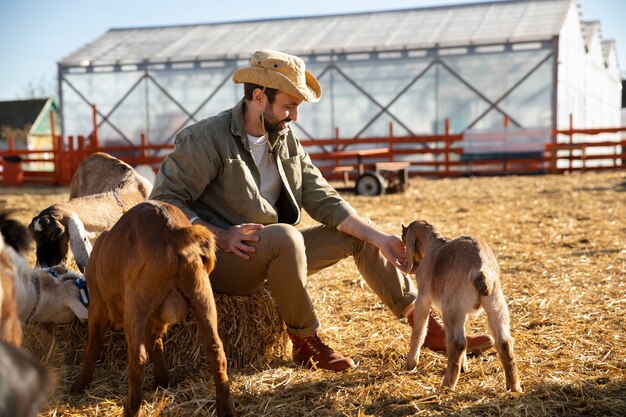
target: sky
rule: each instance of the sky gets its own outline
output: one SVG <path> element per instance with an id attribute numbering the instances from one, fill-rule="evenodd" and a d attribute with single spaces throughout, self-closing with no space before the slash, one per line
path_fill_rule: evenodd
<path id="1" fill-rule="evenodd" d="M 477 0 L 357 0 L 277 1 L 239 0 L 235 2 L 213 0 L 0 0 L 0 100 L 10 100 L 46 95 L 54 95 L 57 87 L 57 61 L 68 55 L 112 28 L 223 22 L 299 16 L 334 14 L 470 3 Z M 600 20 L 603 39 L 615 39 L 622 75 L 626 75 L 626 0 L 579 0 L 583 20 Z"/>

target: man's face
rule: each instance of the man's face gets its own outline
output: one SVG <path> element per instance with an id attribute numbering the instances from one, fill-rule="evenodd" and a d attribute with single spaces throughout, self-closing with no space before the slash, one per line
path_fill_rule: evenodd
<path id="1" fill-rule="evenodd" d="M 290 121 L 296 121 L 298 117 L 298 106 L 301 104 L 302 100 L 282 92 L 278 91 L 275 96 L 273 103 L 267 103 L 263 111 L 265 130 L 270 134 L 279 132 L 287 128 Z"/>

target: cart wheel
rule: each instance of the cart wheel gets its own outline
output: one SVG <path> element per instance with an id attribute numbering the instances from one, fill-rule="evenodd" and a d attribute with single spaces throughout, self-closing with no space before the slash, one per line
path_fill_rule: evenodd
<path id="1" fill-rule="evenodd" d="M 357 194 L 362 195 L 371 196 L 380 195 L 384 194 L 386 185 L 384 179 L 379 175 L 373 172 L 366 172 L 357 179 L 355 187 Z"/>

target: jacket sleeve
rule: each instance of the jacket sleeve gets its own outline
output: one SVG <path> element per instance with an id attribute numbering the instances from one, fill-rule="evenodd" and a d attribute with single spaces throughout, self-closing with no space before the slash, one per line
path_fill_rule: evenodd
<path id="1" fill-rule="evenodd" d="M 334 188 L 328 183 L 319 170 L 312 162 L 308 153 L 304 150 L 299 141 L 296 141 L 302 170 L 302 206 L 307 213 L 315 220 L 330 227 L 335 228 L 346 218 L 351 214 L 357 212 L 348 202 L 344 200 Z"/>
<path id="2" fill-rule="evenodd" d="M 221 165 L 221 161 L 215 149 L 210 146 L 211 141 L 199 141 L 188 128 L 176 134 L 175 143 L 175 149 L 163 160 L 155 180 L 154 186 L 149 198 L 169 203 L 181 209 L 186 216 L 190 219 L 198 215 L 190 207 L 192 203 L 198 199 L 210 181 L 216 177 Z"/>

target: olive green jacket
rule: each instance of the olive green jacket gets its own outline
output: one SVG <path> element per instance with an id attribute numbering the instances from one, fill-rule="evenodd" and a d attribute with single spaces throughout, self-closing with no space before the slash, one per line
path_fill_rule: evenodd
<path id="1" fill-rule="evenodd" d="M 149 198 L 164 201 L 179 207 L 188 218 L 198 217 L 216 226 L 224 228 L 243 223 L 273 224 L 278 222 L 292 224 L 300 223 L 302 208 L 315 220 L 334 228 L 355 210 L 332 188 L 313 164 L 297 138 L 289 128 L 284 134 L 270 137 L 270 143 L 276 143 L 272 153 L 284 186 L 275 208 L 260 195 L 260 175 L 253 158 L 244 128 L 242 100 L 233 108 L 183 129 L 175 138 L 175 149 L 163 160 L 151 194 Z"/>

